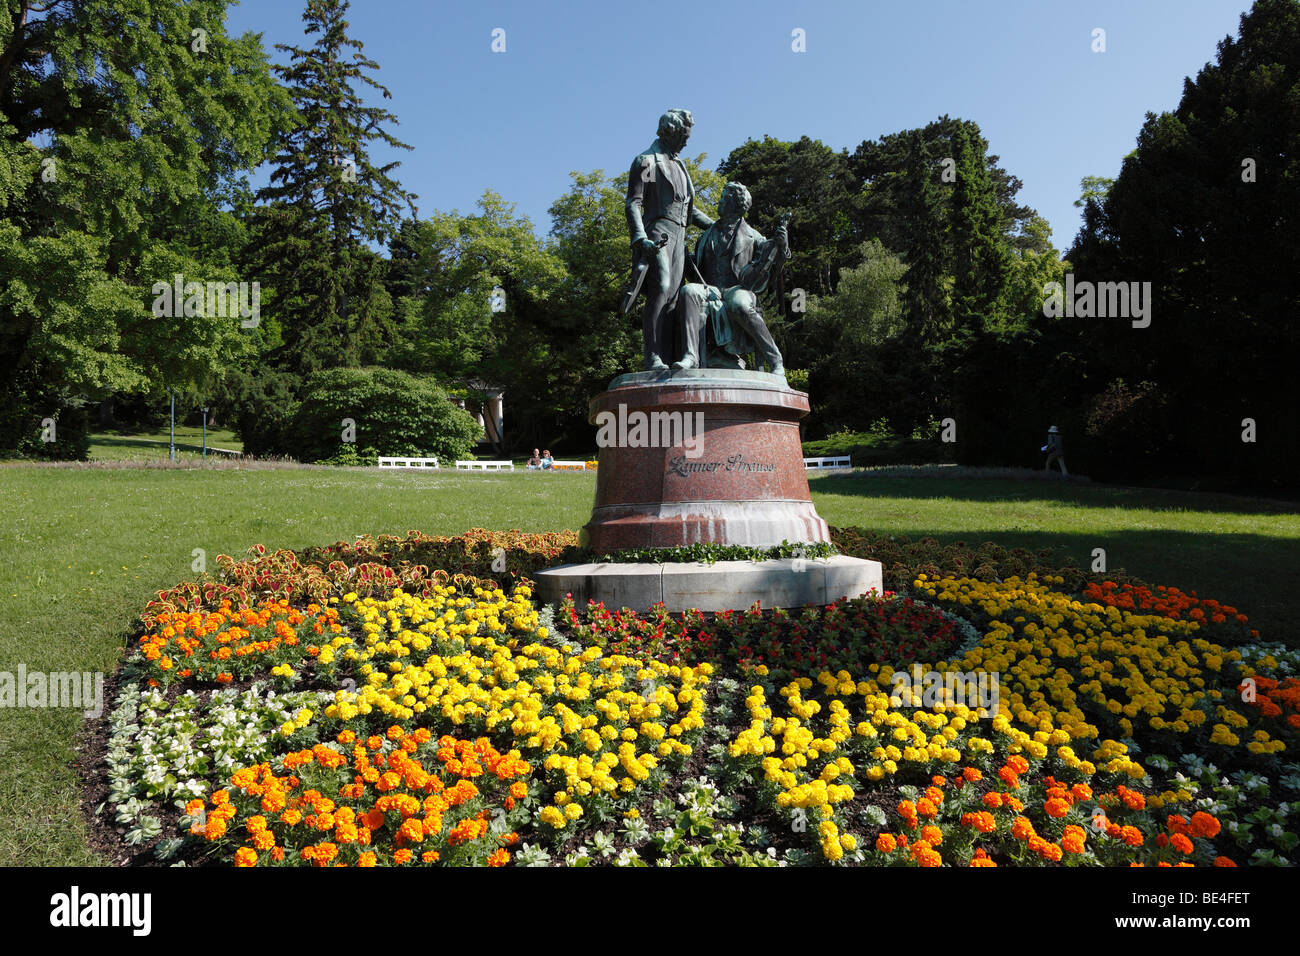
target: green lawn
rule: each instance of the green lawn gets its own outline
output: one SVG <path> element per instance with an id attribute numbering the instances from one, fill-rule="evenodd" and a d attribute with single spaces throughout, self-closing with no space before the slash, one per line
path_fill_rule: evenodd
<path id="1" fill-rule="evenodd" d="M 1051 481 L 971 480 L 912 478 L 820 477 L 810 481 L 820 515 L 832 525 L 854 525 L 914 537 L 929 535 L 945 542 L 961 540 L 973 545 L 989 540 L 1008 547 L 1055 548 L 1085 569 L 1092 566 L 1094 548 L 1104 548 L 1107 569 L 1122 568 L 1153 584 L 1173 585 L 1238 606 L 1267 639 L 1300 645 L 1300 634 L 1290 613 L 1300 589 L 1300 512 L 1295 505 L 1232 496 Z"/>
<path id="2" fill-rule="evenodd" d="M 7 505 L 0 517 L 0 671 L 112 671 L 142 605 L 158 590 L 193 575 L 194 549 L 203 549 L 211 568 L 218 553 L 241 554 L 254 543 L 291 548 L 351 539 L 361 533 L 457 533 L 474 526 L 539 531 L 579 527 L 589 515 L 595 477 L 592 473 L 514 474 L 399 473 L 337 470 L 74 469 L 0 466 L 0 493 Z M 1058 548 L 1086 566 L 1095 547 L 1105 547 L 1109 562 L 1156 583 L 1170 583 L 1239 605 L 1270 639 L 1297 640 L 1284 606 L 1300 586 L 1300 518 L 1292 508 L 1227 497 L 1047 482 L 905 478 L 812 478 L 813 497 L 827 522 L 951 540 Z M 55 710 L 5 710 L 0 721 L 0 865 L 106 863 L 86 849 L 72 745 L 80 714 Z"/>
<path id="3" fill-rule="evenodd" d="M 133 433 L 112 432 L 92 433 L 89 456 L 92 461 L 108 461 L 150 459 L 167 459 L 169 452 L 169 432 L 165 428 L 160 431 Z M 203 426 L 177 426 L 174 432 L 180 461 L 202 460 L 203 438 Z M 243 449 L 242 442 L 229 429 L 211 429 L 207 430 L 207 446 L 211 457 L 227 457 L 211 449 L 218 448 L 239 452 Z"/>

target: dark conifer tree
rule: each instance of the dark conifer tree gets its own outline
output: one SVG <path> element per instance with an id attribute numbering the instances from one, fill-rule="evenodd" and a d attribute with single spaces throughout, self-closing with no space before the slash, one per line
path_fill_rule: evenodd
<path id="1" fill-rule="evenodd" d="M 384 128 L 398 121 L 386 107 L 365 105 L 359 87 L 368 86 L 388 100 L 392 94 L 371 76 L 380 66 L 362 53 L 362 44 L 348 35 L 348 0 L 308 0 L 303 17 L 306 35 L 317 37 L 312 47 L 276 45 L 291 58 L 288 65 L 275 68 L 291 94 L 302 122 L 282 138 L 268 186 L 260 191 L 255 240 L 249 253 L 274 291 L 272 314 L 279 324 L 283 340 L 276 363 L 284 369 L 300 373 L 373 361 L 384 344 L 393 306 L 383 286 L 383 263 L 370 244 L 385 244 L 415 199 L 392 176 L 399 162 L 376 166 L 369 153 L 374 142 L 410 150 Z"/>

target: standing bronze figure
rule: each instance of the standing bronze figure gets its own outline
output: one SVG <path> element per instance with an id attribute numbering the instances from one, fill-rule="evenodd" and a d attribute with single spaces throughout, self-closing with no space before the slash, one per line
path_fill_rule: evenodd
<path id="1" fill-rule="evenodd" d="M 634 264 L 633 286 L 624 300 L 624 311 L 629 309 L 641 284 L 648 295 L 643 318 L 644 370 L 667 370 L 673 335 L 677 294 L 682 281 L 686 258 L 686 230 L 689 223 L 706 229 L 714 222 L 694 206 L 695 190 L 689 174 L 679 155 L 690 135 L 694 120 L 688 110 L 670 109 L 659 120 L 657 139 L 633 160 L 629 173 L 626 207 Z"/>

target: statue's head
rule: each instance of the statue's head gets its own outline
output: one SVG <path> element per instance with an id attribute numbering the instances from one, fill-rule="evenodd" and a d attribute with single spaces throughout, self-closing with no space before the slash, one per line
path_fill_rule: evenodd
<path id="1" fill-rule="evenodd" d="M 693 117 L 689 110 L 682 109 L 670 109 L 660 117 L 657 134 L 661 144 L 671 152 L 680 152 L 685 146 L 693 126 Z"/>
<path id="2" fill-rule="evenodd" d="M 745 186 L 741 183 L 732 181 L 725 184 L 721 193 L 719 201 L 719 215 L 725 218 L 737 217 L 742 218 L 747 215 L 752 203 L 751 195 Z"/>

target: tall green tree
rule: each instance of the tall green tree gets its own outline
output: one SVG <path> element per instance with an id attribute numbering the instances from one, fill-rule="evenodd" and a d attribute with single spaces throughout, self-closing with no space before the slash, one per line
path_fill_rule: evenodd
<path id="1" fill-rule="evenodd" d="M 1035 216 L 1025 227 L 1026 234 L 1033 238 L 1033 247 L 1011 250 L 1008 265 L 1009 271 L 1003 297 L 1005 320 L 1002 324 L 1009 328 L 1026 328 L 1037 323 L 1043 318 L 1044 290 L 1052 282 L 1064 284 L 1070 264 L 1061 258 L 1061 253 L 1052 244 L 1050 224 L 1040 216 Z"/>
<path id="2" fill-rule="evenodd" d="M 1010 258 L 1006 243 L 1003 214 L 999 204 L 994 183 L 988 171 L 985 141 L 965 125 L 958 129 L 954 141 L 955 181 L 952 188 L 952 243 L 954 251 L 954 280 L 953 301 L 954 317 L 958 331 L 975 333 L 998 324 L 1002 314 L 1004 290 L 1010 273 Z"/>
<path id="3" fill-rule="evenodd" d="M 1150 325 L 1139 329 L 1123 319 L 1075 320 L 1094 357 L 1091 393 L 1103 405 L 1113 393 L 1105 371 L 1124 376 L 1130 385 L 1153 382 L 1160 405 L 1179 410 L 1170 441 L 1161 435 L 1163 467 L 1175 472 L 1230 476 L 1259 484 L 1296 483 L 1300 470 L 1300 392 L 1290 371 L 1300 360 L 1300 290 L 1295 279 L 1300 270 L 1300 50 L 1300 1 L 1259 0 L 1241 17 L 1238 35 L 1221 40 L 1215 60 L 1185 82 L 1181 99 L 1174 111 L 1149 115 L 1106 198 L 1086 203 L 1084 228 L 1069 255 L 1079 280 L 1151 283 Z M 1246 418 L 1255 421 L 1256 441 L 1242 441 Z"/>
<path id="4" fill-rule="evenodd" d="M 10 0 L 0 5 L 0 351 L 0 379 L 7 383 L 0 415 L 0 450 L 67 454 L 58 444 L 42 449 L 36 438 L 41 418 L 73 413 L 80 404 L 115 392 L 162 393 L 166 388 L 195 389 L 256 348 L 259 331 L 244 329 L 227 315 L 154 314 L 152 286 L 181 272 L 189 282 L 244 279 L 231 265 L 243 231 L 228 209 L 245 173 L 265 157 L 270 139 L 288 120 L 289 102 L 272 77 L 258 36 L 231 37 L 224 30 L 228 0 L 110 2 L 106 0 Z"/>
<path id="5" fill-rule="evenodd" d="M 557 298 L 565 276 L 564 265 L 547 242 L 538 238 L 531 221 L 497 194 L 488 190 L 472 213 L 440 212 L 404 227 L 402 239 L 409 287 L 415 292 L 399 301 L 397 342 L 387 357 L 388 363 L 409 371 L 429 375 L 463 393 L 484 393 L 488 388 L 506 391 L 507 442 L 529 441 L 537 432 L 553 434 L 559 412 L 577 402 L 566 369 L 573 343 L 564 328 L 569 312 Z"/>
<path id="6" fill-rule="evenodd" d="M 878 237 L 888 248 L 895 249 L 908 265 L 907 287 L 909 320 L 918 339 L 929 346 L 941 343 L 955 333 L 954 311 L 960 296 L 971 297 L 970 287 L 959 294 L 955 283 L 960 270 L 969 284 L 977 271 L 983 276 L 991 263 L 974 266 L 968 241 L 974 229 L 981 236 L 999 235 L 1004 251 L 1046 253 L 1051 245 L 1034 225 L 1038 213 L 1016 201 L 1022 182 L 999 165 L 999 157 L 990 153 L 976 123 L 944 116 L 923 127 L 901 131 L 859 144 L 850 159 L 859 195 L 854 212 L 861 235 Z M 979 206 L 979 225 L 972 218 L 977 193 Z M 975 302 L 965 302 L 968 311 Z"/>
<path id="7" fill-rule="evenodd" d="M 891 201 L 885 208 L 892 208 L 889 224 L 880 223 L 885 235 L 897 232 L 911 237 L 905 254 L 909 323 L 918 347 L 935 343 L 950 334 L 952 329 L 951 279 L 952 257 L 948 235 L 950 224 L 940 186 L 941 166 L 918 131 L 912 135 L 911 149 L 906 155 L 906 166 L 901 176 L 891 176 L 889 191 L 898 196 L 896 207 Z"/>
<path id="8" fill-rule="evenodd" d="M 807 321 L 810 338 L 820 343 L 820 353 L 812 363 L 810 388 L 815 411 L 808 427 L 817 434 L 829 434 L 841 429 L 864 431 L 879 419 L 887 419 L 894 430 L 906 434 L 932 414 L 932 391 L 927 381 L 926 354 L 910 336 L 905 311 L 904 263 L 874 238 L 859 247 L 859 264 L 841 270 L 834 294 L 810 298 Z"/>
<path id="9" fill-rule="evenodd" d="M 517 339 L 534 328 L 564 274 L 563 266 L 537 236 L 529 218 L 517 215 L 514 206 L 490 190 L 478 201 L 475 213 L 437 212 L 405 230 L 415 263 L 412 284 L 422 291 L 401 301 L 400 343 L 393 354 L 394 361 L 407 370 L 435 375 L 448 384 L 464 386 L 474 380 L 503 385 L 517 367 L 536 358 L 527 350 L 542 343 Z"/>
<path id="10" fill-rule="evenodd" d="M 1080 182 L 1080 198 L 1074 201 L 1074 206 L 1078 208 L 1084 208 L 1089 201 L 1104 202 L 1115 182 L 1114 178 L 1091 175 L 1083 177 Z"/>
<path id="11" fill-rule="evenodd" d="M 274 314 L 282 330 L 283 344 L 276 354 L 277 365 L 298 372 L 356 365 L 375 358 L 391 333 L 392 302 L 384 286 L 384 265 L 370 245 L 385 245 L 406 212 L 414 214 L 413 198 L 393 177 L 398 161 L 377 166 L 370 156 L 373 143 L 410 150 L 385 128 L 398 122 L 391 110 L 364 102 L 365 86 L 388 100 L 390 92 L 371 75 L 380 68 L 348 32 L 348 0 L 307 0 L 303 16 L 305 35 L 317 38 L 310 48 L 279 44 L 277 49 L 289 55 L 289 64 L 275 67 L 296 106 L 300 122 L 279 139 L 268 186 L 261 190 L 249 260 L 274 284 L 277 296 Z"/>
<path id="12" fill-rule="evenodd" d="M 953 265 L 953 336 L 939 346 L 940 361 L 950 374 L 952 413 L 963 436 L 957 447 L 958 461 L 968 464 L 994 463 L 1008 424 L 1007 399 L 1016 392 L 1021 382 L 1012 376 L 1007 352 L 1014 353 L 1015 344 L 1004 336 L 997 340 L 997 331 L 1005 327 L 1004 296 L 1012 268 L 1004 221 L 986 158 L 986 143 L 968 124 L 958 127 L 953 140 L 954 179 L 951 198 Z"/>
<path id="13" fill-rule="evenodd" d="M 854 207 L 858 231 L 865 236 L 875 236 L 910 261 L 914 243 L 926 237 L 915 232 L 913 221 L 899 212 L 911 206 L 924 180 L 908 173 L 923 161 L 937 171 L 944 160 L 956 160 L 959 134 L 981 139 L 981 130 L 974 122 L 944 115 L 923 127 L 901 131 L 861 142 L 849 159 L 862 200 Z M 1036 213 L 1033 209 L 1016 201 L 1022 182 L 999 165 L 999 155 L 986 153 L 984 158 L 1001 217 L 1003 234 L 1010 245 L 1018 248 L 1036 241 L 1026 228 Z M 949 208 L 949 201 L 944 201 L 945 213 Z"/>
<path id="14" fill-rule="evenodd" d="M 549 207 L 552 224 L 550 234 L 556 253 L 564 264 L 567 278 L 561 291 L 565 329 L 574 346 L 566 355 L 574 364 L 578 379 L 572 383 L 582 396 L 603 390 L 611 379 L 637 366 L 642 349 L 642 332 L 636 320 L 637 308 L 627 317 L 619 311 L 631 264 L 625 209 L 626 181 L 622 176 L 606 177 L 602 169 L 584 173 L 572 172 L 572 186 Z M 568 414 L 585 419 L 585 407 L 579 400 Z"/>

